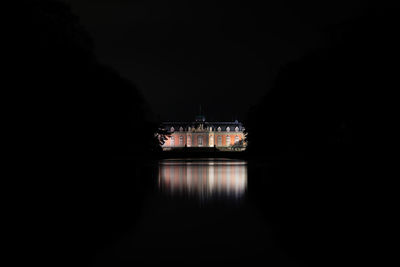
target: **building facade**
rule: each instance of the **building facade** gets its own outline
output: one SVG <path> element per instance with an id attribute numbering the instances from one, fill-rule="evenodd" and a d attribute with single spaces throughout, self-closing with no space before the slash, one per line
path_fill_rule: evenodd
<path id="1" fill-rule="evenodd" d="M 166 122 L 162 123 L 161 128 L 168 133 L 165 141 L 161 148 L 165 151 L 187 147 L 188 148 L 199 148 L 204 147 L 215 148 L 222 151 L 242 151 L 246 149 L 246 144 L 243 124 L 237 121 L 231 122 L 207 122 L 204 116 L 197 116 L 195 121 L 191 122 Z"/>

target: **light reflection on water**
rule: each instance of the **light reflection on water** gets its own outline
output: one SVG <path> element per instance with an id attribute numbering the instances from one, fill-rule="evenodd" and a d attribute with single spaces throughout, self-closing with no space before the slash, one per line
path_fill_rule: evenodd
<path id="1" fill-rule="evenodd" d="M 245 194 L 247 186 L 247 162 L 242 160 L 204 159 L 193 160 L 187 159 L 185 160 L 164 160 L 159 162 L 159 178 L 158 185 L 160 191 L 166 194 L 174 196 L 183 195 L 198 197 L 204 199 L 212 199 L 218 197 L 225 197 L 238 199 L 242 198 Z"/>

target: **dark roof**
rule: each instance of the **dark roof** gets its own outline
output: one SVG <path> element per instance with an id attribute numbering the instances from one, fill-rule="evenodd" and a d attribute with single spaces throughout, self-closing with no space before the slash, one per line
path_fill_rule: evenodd
<path id="1" fill-rule="evenodd" d="M 239 127 L 239 131 L 245 130 L 244 129 L 243 124 L 237 121 L 231 122 L 209 122 L 205 121 L 207 122 L 203 122 L 204 127 L 212 127 L 216 130 L 219 127 L 221 127 L 221 131 L 226 131 L 226 128 L 229 127 L 231 131 L 234 131 L 236 127 Z M 195 121 L 193 122 L 162 122 L 161 127 L 169 131 L 170 131 L 171 127 L 172 127 L 176 130 L 174 131 L 179 131 L 180 127 L 182 127 L 186 131 L 189 127 L 194 128 L 192 127 L 197 127 L 200 123 Z"/>

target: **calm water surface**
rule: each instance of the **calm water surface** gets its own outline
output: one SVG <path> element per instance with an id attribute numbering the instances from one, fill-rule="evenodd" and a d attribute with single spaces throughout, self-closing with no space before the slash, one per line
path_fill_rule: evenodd
<path id="1" fill-rule="evenodd" d="M 164 160 L 159 163 L 159 169 L 158 186 L 161 193 L 172 196 L 181 196 L 185 195 L 195 199 L 195 198 L 206 201 L 221 198 L 225 198 L 234 201 L 240 200 L 245 196 L 247 185 L 247 162 L 238 160 L 216 160 L 210 159 L 208 160 Z"/>
<path id="2" fill-rule="evenodd" d="M 158 171 L 156 186 L 153 193 L 148 196 L 139 220 L 124 237 L 97 258 L 96 266 L 163 266 L 167 264 L 174 266 L 202 266 L 214 263 L 220 266 L 260 266 L 264 265 L 281 266 L 293 266 L 275 245 L 270 237 L 271 230 L 255 204 L 251 202 L 248 193 L 248 188 L 251 184 L 252 177 L 248 177 L 247 162 L 240 160 L 216 159 L 176 159 L 160 161 L 157 167 Z"/>

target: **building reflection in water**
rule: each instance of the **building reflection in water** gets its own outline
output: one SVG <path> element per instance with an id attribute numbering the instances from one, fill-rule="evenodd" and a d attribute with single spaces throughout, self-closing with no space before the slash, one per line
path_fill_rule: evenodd
<path id="1" fill-rule="evenodd" d="M 160 191 L 167 194 L 175 196 L 179 195 L 183 195 L 199 197 L 203 199 L 210 199 L 218 197 L 225 197 L 238 199 L 244 196 L 247 186 L 247 165 L 246 161 L 236 160 L 211 160 L 204 159 L 200 160 L 164 160 L 159 162 L 159 179 L 158 183 Z"/>

